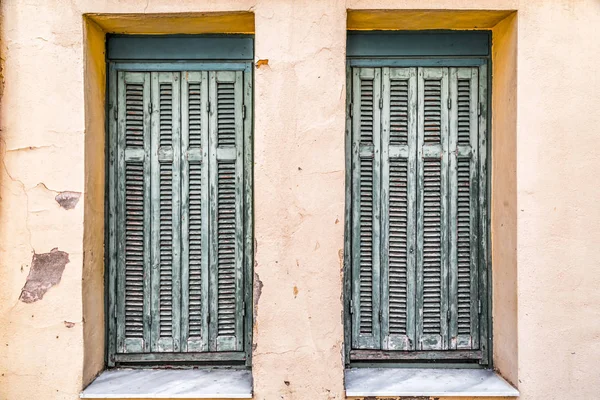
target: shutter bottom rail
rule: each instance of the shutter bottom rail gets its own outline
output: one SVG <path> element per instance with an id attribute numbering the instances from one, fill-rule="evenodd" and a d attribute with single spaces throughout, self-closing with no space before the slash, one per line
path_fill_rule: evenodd
<path id="1" fill-rule="evenodd" d="M 458 361 L 462 362 L 469 361 L 478 361 L 483 358 L 483 354 L 481 350 L 470 350 L 420 351 L 396 351 L 374 350 L 350 350 L 350 361 L 366 361 L 370 362 L 385 361 L 441 361 L 439 362 Z"/>
<path id="2" fill-rule="evenodd" d="M 214 363 L 225 362 L 234 362 L 238 361 L 242 363 L 246 360 L 246 356 L 245 352 L 189 352 L 187 353 L 182 352 L 178 353 L 140 353 L 114 354 L 114 360 L 116 363 L 127 364 L 160 363 L 184 362 L 189 363 L 201 362 L 205 363 L 216 362 Z"/>

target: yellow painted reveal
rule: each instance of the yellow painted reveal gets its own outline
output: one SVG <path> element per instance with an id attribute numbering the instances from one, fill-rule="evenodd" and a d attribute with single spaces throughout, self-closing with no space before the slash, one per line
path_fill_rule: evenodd
<path id="1" fill-rule="evenodd" d="M 254 34 L 254 14 L 249 12 L 214 12 L 212 13 L 191 13 L 169 14 L 87 14 L 86 17 L 98 24 L 106 33 L 138 34 L 203 34 L 207 33 L 244 34 Z"/>
<path id="2" fill-rule="evenodd" d="M 455 29 L 490 29 L 514 11 L 508 10 L 348 10 L 347 17 L 347 30 L 416 30 Z"/>

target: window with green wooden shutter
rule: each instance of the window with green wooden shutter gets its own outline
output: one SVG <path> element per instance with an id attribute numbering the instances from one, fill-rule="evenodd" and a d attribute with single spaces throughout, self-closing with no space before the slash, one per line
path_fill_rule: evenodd
<path id="1" fill-rule="evenodd" d="M 251 108 L 251 73 L 249 68 L 234 70 L 209 69 L 167 72 L 159 70 L 151 71 L 112 70 L 109 79 L 109 177 L 108 181 L 109 213 L 108 243 L 110 248 L 109 269 L 109 365 L 216 362 L 229 364 L 244 363 L 248 355 L 246 310 L 251 276 L 246 272 L 251 250 L 251 163 L 251 121 L 247 110 Z"/>
<path id="2" fill-rule="evenodd" d="M 477 362 L 487 364 L 487 263 L 482 253 L 487 236 L 485 225 L 487 201 L 486 177 L 487 65 L 468 67 L 349 67 L 349 136 L 350 204 L 347 247 L 349 254 L 349 335 L 351 341 L 350 362 L 407 361 Z"/>

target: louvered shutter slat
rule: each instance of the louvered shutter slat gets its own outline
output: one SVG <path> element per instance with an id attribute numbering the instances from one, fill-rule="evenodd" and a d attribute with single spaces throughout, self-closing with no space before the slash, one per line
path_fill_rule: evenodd
<path id="1" fill-rule="evenodd" d="M 210 112 L 210 171 L 210 218 L 211 222 L 210 235 L 211 245 L 210 278 L 211 301 L 210 308 L 211 319 L 209 327 L 210 349 L 214 351 L 235 351 L 243 349 L 243 191 L 243 131 L 242 110 L 243 102 L 242 73 L 237 71 L 209 72 Z"/>
<path id="2" fill-rule="evenodd" d="M 150 184 L 150 115 L 149 111 L 150 97 L 150 73 L 120 72 L 118 76 L 117 100 L 118 104 L 117 143 L 117 162 L 118 166 L 117 181 L 117 219 L 124 222 L 117 229 L 117 283 L 116 287 L 117 339 L 117 351 L 124 353 L 134 353 L 148 351 L 150 347 L 150 280 L 145 278 L 150 277 L 150 197 L 148 191 Z"/>
<path id="3" fill-rule="evenodd" d="M 183 128 L 182 141 L 183 155 L 182 166 L 182 190 L 183 194 L 182 215 L 182 322 L 184 331 L 183 350 L 189 352 L 208 351 L 209 256 L 208 179 L 209 122 L 208 111 L 208 72 L 191 71 L 185 73 L 182 78 L 182 124 Z"/>
<path id="4" fill-rule="evenodd" d="M 415 270 L 416 170 L 417 80 L 415 68 L 383 68 L 382 147 L 382 202 L 382 239 L 383 250 L 381 254 L 382 296 L 382 350 L 413 350 L 415 335 Z"/>
<path id="5" fill-rule="evenodd" d="M 354 116 L 352 126 L 352 188 L 354 202 L 352 206 L 353 234 L 352 242 L 353 310 L 352 337 L 354 349 L 376 349 L 380 347 L 381 340 L 380 331 L 380 211 L 380 185 L 381 135 L 379 102 L 381 94 L 381 69 L 361 68 L 353 71 L 353 98 Z"/>
<path id="6" fill-rule="evenodd" d="M 478 70 L 474 68 L 450 68 L 450 97 L 454 105 L 450 113 L 449 152 L 450 205 L 449 209 L 450 287 L 449 298 L 451 314 L 450 325 L 450 349 L 477 349 L 479 345 L 478 296 L 478 269 L 477 234 L 478 220 L 477 216 L 478 174 L 477 168 L 478 122 L 477 113 L 478 103 Z"/>
<path id="7" fill-rule="evenodd" d="M 417 305 L 418 313 L 417 324 L 418 348 L 422 350 L 441 350 L 447 348 L 448 320 L 448 263 L 447 238 L 447 210 L 448 188 L 447 170 L 448 158 L 448 68 L 419 68 L 418 123 L 417 159 L 421 162 L 418 168 L 417 189 L 419 196 L 417 227 Z"/>

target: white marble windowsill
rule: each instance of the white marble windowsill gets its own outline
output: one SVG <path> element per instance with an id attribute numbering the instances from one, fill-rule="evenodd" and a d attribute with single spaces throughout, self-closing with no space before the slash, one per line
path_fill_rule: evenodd
<path id="1" fill-rule="evenodd" d="M 460 396 L 477 397 L 519 397 L 519 392 L 501 377 L 493 371 L 480 369 L 435 369 L 413 368 L 352 368 L 345 371 L 346 396 L 351 397 L 376 396 L 386 396 L 390 397 L 399 396 L 451 396 L 456 397 Z"/>
<path id="2" fill-rule="evenodd" d="M 80 394 L 80 398 L 87 399 L 181 399 L 252 398 L 252 379 L 251 372 L 247 370 L 201 369 L 184 370 L 134 369 L 116 369 L 105 371 L 100 375 Z"/>

